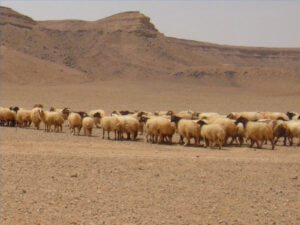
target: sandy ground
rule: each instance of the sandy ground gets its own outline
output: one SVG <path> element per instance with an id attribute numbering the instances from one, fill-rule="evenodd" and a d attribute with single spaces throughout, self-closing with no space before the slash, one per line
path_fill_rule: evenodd
<path id="1" fill-rule="evenodd" d="M 225 147 L 222 151 L 200 147 L 187 147 L 176 145 L 159 145 L 145 143 L 142 135 L 137 142 L 102 140 L 100 129 L 94 129 L 94 137 L 74 136 L 70 135 L 68 128 L 64 127 L 64 133 L 47 133 L 42 130 L 11 128 L 1 128 L 1 224 L 135 224 L 300 224 L 300 146 L 289 147 L 277 146 L 275 151 L 270 150 L 270 146 L 266 145 L 263 150 L 249 149 L 246 145 L 242 147 Z M 274 111 L 299 110 L 299 94 L 294 90 L 276 93 L 268 90 L 246 90 L 241 93 L 238 89 L 201 87 L 197 85 L 159 84 L 152 86 L 146 83 L 138 85 L 108 82 L 104 83 L 69 86 L 32 87 L 20 86 L 16 88 L 6 85 L 1 87 L 1 101 L 3 106 L 18 105 L 30 109 L 34 103 L 43 103 L 48 107 L 52 105 L 59 107 L 66 105 L 78 109 L 103 108 L 108 111 L 115 109 L 133 109 L 158 110 L 171 109 L 178 110 L 190 108 L 199 111 L 214 111 L 225 113 L 232 111 L 257 109 Z"/>

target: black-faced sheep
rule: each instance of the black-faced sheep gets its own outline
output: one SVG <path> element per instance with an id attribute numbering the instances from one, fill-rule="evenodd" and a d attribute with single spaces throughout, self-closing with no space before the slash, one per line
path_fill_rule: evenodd
<path id="1" fill-rule="evenodd" d="M 240 123 L 243 125 L 244 130 L 243 134 L 245 138 L 250 140 L 250 147 L 252 148 L 254 144 L 255 142 L 258 148 L 262 148 L 262 146 L 266 140 L 270 140 L 272 147 L 272 151 L 274 148 L 274 140 L 273 131 L 271 125 L 267 123 L 250 121 L 243 117 L 241 117 L 237 119 L 235 123 L 236 125 Z"/>
<path id="2" fill-rule="evenodd" d="M 209 145 L 211 149 L 214 145 L 218 144 L 219 148 L 220 149 L 221 149 L 225 139 L 225 131 L 223 127 L 219 124 L 208 124 L 204 121 L 203 120 L 199 120 L 197 123 L 201 126 L 200 127 L 201 138 L 203 138 L 205 142 L 207 148 Z"/>
<path id="3" fill-rule="evenodd" d="M 184 144 L 186 145 L 190 145 L 190 139 L 194 137 L 195 145 L 198 145 L 200 141 L 200 127 L 197 123 L 196 121 L 185 119 L 183 119 L 180 117 L 173 115 L 171 118 L 171 122 L 174 122 L 176 125 L 177 131 L 180 136 L 180 139 L 179 144 L 183 144 L 184 142 L 184 138 L 188 141 Z"/>

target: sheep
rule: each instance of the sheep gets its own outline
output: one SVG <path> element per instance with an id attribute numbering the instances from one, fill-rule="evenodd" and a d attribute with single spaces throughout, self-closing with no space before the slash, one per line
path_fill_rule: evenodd
<path id="1" fill-rule="evenodd" d="M 270 141 L 272 146 L 272 150 L 274 150 L 274 139 L 273 130 L 270 124 L 260 122 L 256 122 L 250 121 L 243 117 L 241 117 L 236 120 L 235 124 L 238 125 L 236 124 L 242 123 L 243 125 L 244 130 L 243 134 L 246 139 L 250 139 L 251 143 L 250 144 L 251 149 L 253 146 L 255 142 L 258 148 L 262 148 L 262 146 L 265 140 L 269 140 Z"/>
<path id="2" fill-rule="evenodd" d="M 136 140 L 139 129 L 139 121 L 135 118 L 129 115 L 125 115 L 127 116 L 117 116 L 120 121 L 121 127 L 119 133 L 119 138 L 122 139 L 123 139 L 123 133 L 126 133 L 127 135 L 127 140 L 133 139 L 131 140 Z"/>
<path id="3" fill-rule="evenodd" d="M 205 142 L 206 147 L 210 146 L 211 149 L 213 146 L 213 144 L 218 144 L 220 151 L 221 149 L 225 139 L 225 131 L 223 127 L 219 124 L 208 124 L 204 121 L 202 120 L 200 120 L 196 123 L 200 125 L 200 130 L 201 138 L 203 138 Z"/>
<path id="4" fill-rule="evenodd" d="M 279 138 L 283 137 L 284 139 L 284 146 L 286 146 L 286 141 L 288 134 L 288 127 L 286 122 L 281 120 L 272 120 L 270 123 L 272 127 L 273 131 L 274 139 L 274 144 L 278 144 L 277 143 L 279 139 Z"/>
<path id="5" fill-rule="evenodd" d="M 300 115 L 298 113 L 294 112 L 287 112 L 286 114 L 290 121 L 291 120 L 299 120 L 300 119 Z"/>
<path id="6" fill-rule="evenodd" d="M 194 137 L 195 145 L 198 145 L 200 140 L 200 126 L 198 125 L 196 121 L 184 119 L 176 115 L 173 115 L 171 118 L 171 122 L 173 122 L 176 124 L 177 130 L 180 136 L 180 139 L 179 144 L 183 144 L 184 142 L 184 138 L 186 138 L 187 142 L 185 143 L 186 147 L 188 145 L 190 145 L 190 139 Z"/>
<path id="7" fill-rule="evenodd" d="M 227 118 L 231 119 L 235 119 L 235 120 L 241 117 L 245 118 L 250 121 L 253 120 L 251 121 L 256 121 L 260 119 L 263 119 L 263 116 L 258 112 L 231 112 L 231 113 L 227 115 Z"/>
<path id="8" fill-rule="evenodd" d="M 41 107 L 36 107 L 31 110 L 31 114 L 30 114 L 32 122 L 33 122 L 34 126 L 38 131 L 39 129 L 41 120 L 39 110 L 40 112 Z"/>
<path id="9" fill-rule="evenodd" d="M 146 136 L 146 140 L 147 142 L 151 141 L 153 143 L 161 143 L 166 142 L 170 144 L 172 143 L 172 138 L 174 134 L 176 129 L 174 124 L 170 122 L 170 120 L 163 117 L 156 116 L 149 118 L 145 117 L 141 118 L 140 122 L 146 122 L 145 124 Z M 150 139 L 149 141 L 149 137 L 150 135 Z"/>
<path id="10" fill-rule="evenodd" d="M 286 121 L 287 127 L 287 129 L 288 133 L 287 131 L 289 142 L 290 142 L 290 146 L 294 145 L 293 144 L 293 138 L 295 137 L 299 139 L 298 147 L 299 145 L 300 147 L 300 121 L 298 120 L 292 120 L 287 122 Z"/>
<path id="11" fill-rule="evenodd" d="M 275 120 L 280 119 L 285 120 L 289 120 L 289 118 L 286 114 L 279 112 L 260 112 L 260 113 L 264 119 L 268 119 Z"/>
<path id="12" fill-rule="evenodd" d="M 52 124 L 54 127 L 54 131 L 57 132 L 62 132 L 62 126 L 64 122 L 63 114 L 61 112 L 45 111 L 43 109 L 39 109 L 39 113 L 40 119 L 45 125 L 45 131 L 47 132 L 51 131 Z"/>
<path id="13" fill-rule="evenodd" d="M 222 126 L 225 131 L 225 134 L 224 145 L 226 145 L 229 138 L 231 137 L 231 141 L 230 144 L 232 144 L 234 140 L 238 137 L 241 144 L 241 137 L 237 135 L 237 127 L 234 122 L 236 121 L 227 118 L 217 117 L 216 118 L 212 118 L 205 123 L 210 124 L 218 124 Z"/>
<path id="14" fill-rule="evenodd" d="M 94 120 L 93 118 L 88 116 L 89 117 L 84 117 L 82 120 L 82 126 L 84 131 L 84 135 L 86 136 L 90 136 L 92 135 L 92 131 L 94 124 Z"/>
<path id="15" fill-rule="evenodd" d="M 177 113 L 176 112 L 176 116 L 177 116 L 183 119 L 188 119 L 190 120 L 194 118 L 196 114 L 192 111 L 181 111 Z M 173 113 L 172 115 L 174 115 Z"/>
<path id="16" fill-rule="evenodd" d="M 20 109 L 20 111 L 19 109 L 17 113 L 16 120 L 17 122 L 19 127 L 29 127 L 32 121 L 31 118 L 31 110 Z"/>
<path id="17" fill-rule="evenodd" d="M 120 139 L 120 136 L 119 136 L 121 129 L 121 123 L 119 118 L 114 116 L 105 116 L 101 118 L 101 121 L 100 126 L 101 126 L 103 130 L 103 134 L 102 138 L 104 139 L 105 135 L 105 131 L 107 131 L 107 136 L 109 140 L 110 138 L 110 131 L 113 131 L 115 134 L 115 140 Z"/>
<path id="18" fill-rule="evenodd" d="M 77 129 L 77 135 L 79 136 L 80 131 L 82 127 L 82 116 L 81 118 L 80 114 L 73 112 L 72 112 L 68 115 L 68 119 L 70 130 L 71 130 L 71 134 L 76 135 L 76 127 Z"/>
<path id="19" fill-rule="evenodd" d="M 201 120 L 206 119 L 204 120 L 209 120 L 214 119 L 220 116 L 220 114 L 215 112 L 203 112 L 198 114 L 198 119 Z"/>
<path id="20" fill-rule="evenodd" d="M 98 128 L 102 128 L 100 127 L 101 117 L 104 117 L 106 115 L 105 111 L 101 109 L 96 109 L 98 110 L 92 110 L 87 114 L 91 117 L 94 118 L 94 122 L 96 127 Z M 96 116 L 97 117 L 93 116 L 97 113 L 101 114 L 100 115 L 100 117 Z"/>
<path id="21" fill-rule="evenodd" d="M 8 108 L 1 108 L 0 111 L 0 125 L 5 126 L 15 126 L 16 120 L 16 112 L 11 110 Z"/>
<path id="22" fill-rule="evenodd" d="M 170 110 L 166 111 L 158 111 L 154 112 L 154 115 L 157 116 L 170 116 L 174 115 L 174 111 Z"/>

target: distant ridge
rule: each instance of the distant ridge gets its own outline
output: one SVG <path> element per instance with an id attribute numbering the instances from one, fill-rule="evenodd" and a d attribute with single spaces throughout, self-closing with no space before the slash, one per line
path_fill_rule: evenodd
<path id="1" fill-rule="evenodd" d="M 204 84 L 216 84 L 236 87 L 245 85 L 253 80 L 268 81 L 272 80 L 284 82 L 300 81 L 300 48 L 264 48 L 229 46 L 168 37 L 156 29 L 155 25 L 151 23 L 150 18 L 137 11 L 122 12 L 96 21 L 68 20 L 36 21 L 9 8 L 0 7 L 1 56 L 1 67 L 2 81 L 19 83 L 38 82 L 36 76 L 45 77 L 41 80 L 46 79 L 45 83 L 59 83 L 62 79 L 67 80 L 71 83 L 80 81 L 87 82 L 96 80 L 119 79 L 188 79 Z M 35 61 L 35 70 L 29 66 L 24 70 L 24 62 L 28 56 L 28 63 Z M 36 73 L 38 64 L 44 68 L 46 63 L 50 69 L 43 70 L 43 74 Z M 53 73 L 60 70 L 68 72 Z M 13 79 L 16 75 L 19 79 Z"/>

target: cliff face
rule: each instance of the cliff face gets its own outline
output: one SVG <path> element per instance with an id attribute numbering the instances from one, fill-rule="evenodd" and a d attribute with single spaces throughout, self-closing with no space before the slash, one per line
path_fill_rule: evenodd
<path id="1" fill-rule="evenodd" d="M 1 47 L 5 47 L 6 52 L 10 51 L 19 53 L 24 57 L 29 56 L 36 59 L 51 63 L 52 67 L 59 66 L 74 70 L 83 75 L 84 79 L 92 80 L 122 78 L 146 78 L 153 79 L 160 78 L 177 79 L 184 78 L 202 81 L 208 77 L 213 80 L 222 83 L 225 78 L 226 84 L 236 86 L 243 85 L 243 80 L 255 79 L 255 76 L 263 76 L 263 74 L 270 78 L 284 74 L 286 79 L 299 79 L 300 49 L 253 48 L 228 46 L 179 39 L 167 37 L 157 30 L 148 17 L 139 12 L 135 11 L 121 13 L 95 21 L 68 20 L 52 21 L 35 21 L 8 8 L 0 7 L 0 14 Z M 9 62 L 14 57 L 6 57 L 7 54 L 1 54 L 2 61 Z M 2 74 L 10 75 L 9 67 L 1 67 Z M 16 68 L 22 64 L 16 60 L 14 64 Z M 58 76 L 49 75 L 56 80 Z M 18 76 L 22 81 L 22 73 Z M 27 76 L 31 76 L 29 70 Z"/>

